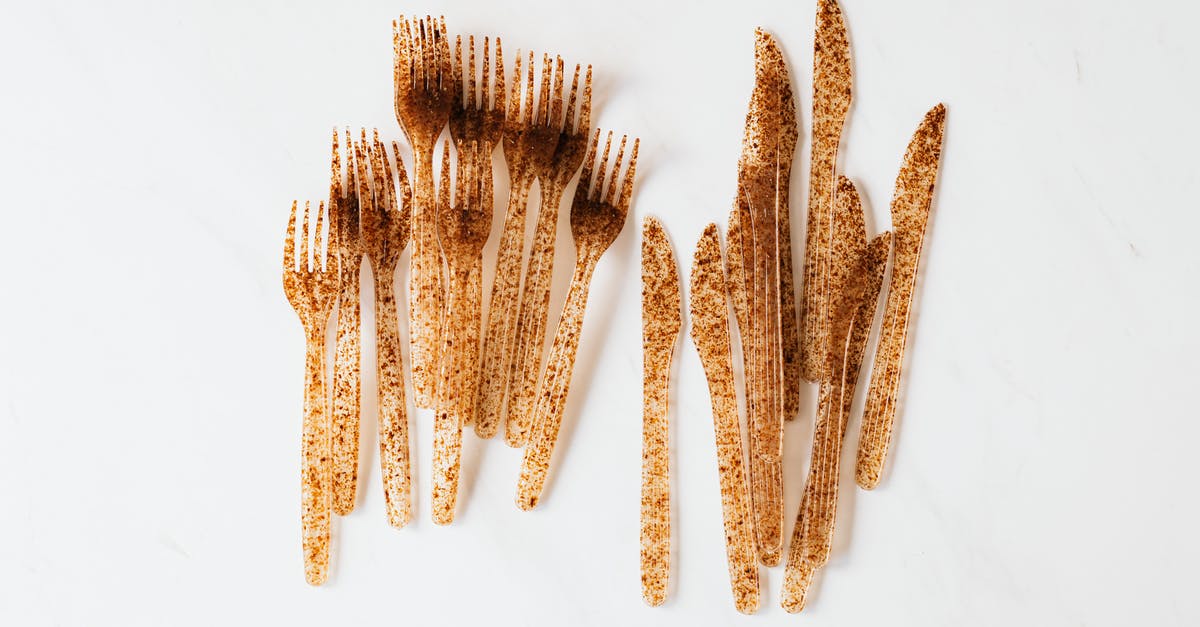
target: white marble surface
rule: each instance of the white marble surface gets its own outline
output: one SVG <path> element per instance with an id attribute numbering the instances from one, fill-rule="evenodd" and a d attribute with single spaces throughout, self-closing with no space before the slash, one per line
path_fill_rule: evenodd
<path id="1" fill-rule="evenodd" d="M 310 3 L 59 2 L 10 4 L 0 25 L 3 203 L 0 292 L 0 625 L 312 624 L 679 625 L 743 623 L 833 625 L 1185 625 L 1200 622 L 1194 451 L 1200 425 L 1192 394 L 1198 378 L 1197 283 L 1199 9 L 1183 2 L 845 2 L 855 57 L 855 97 L 844 145 L 844 171 L 861 186 L 875 232 L 888 226 L 888 200 L 903 148 L 924 111 L 940 100 L 949 106 L 944 158 L 921 279 L 897 438 L 881 488 L 865 494 L 845 483 L 834 552 L 802 617 L 778 608 L 782 570 L 765 571 L 761 616 L 742 620 L 732 609 L 725 567 L 711 419 L 702 371 L 689 339 L 679 345 L 673 397 L 675 572 L 666 607 L 647 609 L 639 597 L 637 533 L 640 444 L 638 218 L 662 217 L 686 266 L 703 225 L 727 216 L 752 72 L 752 31 L 761 24 L 779 37 L 794 73 L 805 128 L 792 192 L 805 197 L 814 2 L 691 3 L 686 11 L 649 1 L 485 3 L 461 0 L 418 5 L 377 1 L 337 9 Z M 389 19 L 404 10 L 445 14 L 454 33 L 502 33 L 508 52 L 532 48 L 595 64 L 595 122 L 643 138 L 631 223 L 597 269 L 564 436 L 544 506 L 523 514 L 512 503 L 519 456 L 502 444 L 467 438 L 463 502 L 452 528 L 429 522 L 430 415 L 414 418 L 417 520 L 402 532 L 387 528 L 376 465 L 373 402 L 366 402 L 365 475 L 358 510 L 336 524 L 332 581 L 319 590 L 303 584 L 298 523 L 302 335 L 280 288 L 278 261 L 288 203 L 325 194 L 332 125 L 378 126 L 385 140 L 401 137 L 391 107 Z M 788 518 L 796 509 L 812 428 L 807 415 L 786 428 Z M 561 302 L 571 248 L 564 213 L 554 299 Z"/>

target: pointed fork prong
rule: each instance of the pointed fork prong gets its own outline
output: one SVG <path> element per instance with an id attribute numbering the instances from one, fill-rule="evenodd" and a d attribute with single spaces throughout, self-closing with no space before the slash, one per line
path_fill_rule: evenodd
<path id="1" fill-rule="evenodd" d="M 471 197 L 471 207 L 477 214 L 486 211 L 490 211 L 490 207 L 485 207 L 482 203 L 484 195 L 484 181 L 489 177 L 490 169 L 485 166 L 484 159 L 491 156 L 485 155 L 476 141 L 472 141 L 471 145 L 472 165 L 472 177 L 470 181 Z"/>
<path id="2" fill-rule="evenodd" d="M 478 151 L 479 169 L 481 184 L 480 211 L 489 216 L 493 210 L 493 173 L 490 153 L 481 149 Z"/>
<path id="3" fill-rule="evenodd" d="M 324 201 L 320 201 L 318 207 L 314 239 L 312 267 L 314 272 L 320 272 L 330 269 L 328 261 L 329 249 L 323 246 L 323 225 L 326 206 Z M 331 230 L 334 226 L 330 224 Z"/>
<path id="4" fill-rule="evenodd" d="M 534 53 L 530 50 L 528 65 L 526 72 L 527 77 L 524 116 L 524 122 L 526 126 L 531 126 L 534 122 Z"/>
<path id="5" fill-rule="evenodd" d="M 620 173 L 627 139 L 627 135 L 623 135 L 621 140 L 613 167 L 611 178 L 607 186 L 607 197 L 602 200 L 612 205 L 616 199 L 618 185 L 617 182 Z"/>
<path id="6" fill-rule="evenodd" d="M 511 96 L 508 101 L 505 115 L 507 122 L 518 126 L 520 122 L 521 87 L 522 65 L 522 56 L 519 49 L 515 59 L 513 81 Z"/>
<path id="7" fill-rule="evenodd" d="M 360 214 L 368 214 L 374 216 L 374 207 L 371 182 L 369 177 L 367 149 L 365 129 L 362 129 L 361 142 L 354 142 L 355 169 L 357 180 L 357 193 L 358 205 Z"/>
<path id="8" fill-rule="evenodd" d="M 587 67 L 581 106 L 580 120 L 575 132 L 580 133 L 586 133 L 590 127 L 591 123 L 590 117 L 591 113 L 592 87 L 592 67 L 589 63 Z"/>
<path id="9" fill-rule="evenodd" d="M 442 91 L 449 89 L 448 78 L 452 70 L 447 32 L 444 15 L 435 22 L 434 40 L 436 47 L 435 54 L 436 64 L 435 68 L 437 83 L 432 86 Z M 474 67 L 472 63 L 472 78 L 474 75 Z"/>
<path id="10" fill-rule="evenodd" d="M 386 156 L 378 136 L 378 130 L 374 129 L 373 143 L 369 144 L 369 153 L 374 189 L 375 201 L 373 205 L 376 216 L 385 215 L 389 209 L 384 164 L 386 160 Z"/>
<path id="11" fill-rule="evenodd" d="M 449 207 L 451 199 L 450 194 L 450 145 L 448 140 L 443 143 L 441 175 L 440 176 L 440 188 L 438 194 L 438 207 Z"/>
<path id="12" fill-rule="evenodd" d="M 341 165 L 340 152 L 338 140 L 338 129 L 334 127 L 332 133 L 331 177 L 330 186 L 329 198 L 331 206 L 335 206 L 341 195 Z"/>
<path id="13" fill-rule="evenodd" d="M 463 76 L 467 69 L 463 64 L 462 47 L 462 40 L 461 35 L 457 35 L 455 41 L 453 79 L 452 95 L 453 109 L 454 111 L 466 109 L 468 105 L 468 100 L 464 99 L 464 91 Z M 468 86 L 471 82 L 468 78 Z M 472 74 L 473 72 L 473 62 L 472 64 Z"/>
<path id="14" fill-rule="evenodd" d="M 592 139 L 589 143 L 587 152 L 583 161 L 582 168 L 576 194 L 576 201 L 590 199 L 593 182 L 593 177 L 592 175 L 595 155 L 597 150 L 600 133 L 600 129 L 597 128 L 594 133 Z"/>
<path id="15" fill-rule="evenodd" d="M 291 207 L 287 230 L 285 238 L 285 245 L 283 259 L 283 268 L 285 272 L 295 272 L 296 268 L 295 240 L 296 224 L 296 219 L 298 202 L 294 200 Z"/>
<path id="16" fill-rule="evenodd" d="M 576 132 L 575 119 L 578 86 L 581 66 L 576 64 L 571 85 L 565 117 L 561 128 L 564 133 L 573 134 Z"/>
<path id="17" fill-rule="evenodd" d="M 502 46 L 500 37 L 496 37 L 495 64 L 495 79 L 491 94 L 494 100 L 491 107 L 491 110 L 504 112 L 506 103 L 505 74 L 503 60 Z M 487 59 L 486 50 L 487 40 L 485 38 L 485 64 Z"/>
<path id="18" fill-rule="evenodd" d="M 301 235 L 300 265 L 301 271 L 309 271 L 311 267 L 309 251 L 309 242 L 311 233 L 309 228 L 310 224 L 309 216 L 310 212 L 310 202 L 306 201 L 303 219 L 303 231 Z"/>
<path id="19" fill-rule="evenodd" d="M 550 108 L 549 119 L 542 122 L 553 127 L 560 131 L 565 128 L 562 121 L 563 103 L 564 71 L 564 64 L 561 57 L 556 57 L 555 69 Z"/>
<path id="20" fill-rule="evenodd" d="M 393 154 L 395 158 L 398 178 L 398 197 L 397 201 L 403 203 L 403 210 L 411 210 L 411 190 L 405 166 L 401 157 L 400 148 L 397 141 L 393 141 Z M 389 172 L 389 178 L 391 177 Z"/>
<path id="21" fill-rule="evenodd" d="M 603 201 L 605 197 L 606 183 L 606 176 L 610 150 L 613 134 L 610 130 L 607 135 L 606 142 L 602 155 L 599 160 L 595 186 L 591 197 L 598 201 Z"/>
<path id="22" fill-rule="evenodd" d="M 551 83 L 551 75 L 552 69 L 550 56 L 544 53 L 542 67 L 542 73 L 537 114 L 534 123 L 540 126 L 546 126 L 549 121 L 550 100 L 552 100 Z"/>
<path id="23" fill-rule="evenodd" d="M 636 137 L 632 147 L 629 163 L 623 181 L 621 194 L 618 205 L 622 212 L 627 212 L 631 198 L 633 185 L 636 169 L 636 164 L 640 139 Z"/>
<path id="24" fill-rule="evenodd" d="M 467 106 L 473 109 L 479 109 L 476 93 L 476 65 L 474 35 L 469 36 L 469 63 L 466 68 L 467 70 L 467 99 L 466 97 Z"/>

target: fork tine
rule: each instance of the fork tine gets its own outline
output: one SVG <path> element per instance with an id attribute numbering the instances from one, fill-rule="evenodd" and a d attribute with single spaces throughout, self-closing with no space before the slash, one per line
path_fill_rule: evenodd
<path id="1" fill-rule="evenodd" d="M 592 75 L 592 67 L 589 63 L 587 67 L 584 89 L 581 106 L 580 121 L 576 131 L 586 133 L 591 124 L 590 115 L 591 117 Z"/>
<path id="2" fill-rule="evenodd" d="M 606 175 L 611 144 L 613 133 L 609 131 L 606 139 L 606 143 L 601 157 L 598 162 L 598 171 L 596 177 L 595 188 L 591 197 L 601 202 L 605 197 L 605 191 Z"/>
<path id="3" fill-rule="evenodd" d="M 298 203 L 294 200 L 292 204 L 285 239 L 285 245 L 283 259 L 283 268 L 285 272 L 294 272 L 296 268 L 295 245 L 296 216 Z"/>
<path id="4" fill-rule="evenodd" d="M 456 111 L 465 109 L 467 105 L 464 99 L 464 93 L 463 76 L 465 69 L 463 64 L 461 35 L 457 35 L 455 42 L 454 60 L 455 64 L 453 71 L 452 104 L 453 102 L 452 110 Z M 471 84 L 468 79 L 468 86 Z"/>
<path id="5" fill-rule="evenodd" d="M 375 196 L 375 209 L 378 214 L 386 213 L 388 206 L 387 190 L 385 184 L 384 162 L 387 156 L 381 153 L 382 146 L 378 136 L 378 130 L 374 129 L 373 141 L 369 146 L 369 153 Z"/>
<path id="6" fill-rule="evenodd" d="M 399 182 L 399 200 L 403 202 L 403 206 L 407 208 L 411 207 L 411 189 L 404 164 L 401 158 L 401 154 L 398 142 L 393 141 L 393 154 L 395 158 L 397 171 Z M 390 171 L 389 173 L 389 179 L 391 179 Z"/>
<path id="7" fill-rule="evenodd" d="M 565 117 L 561 129 L 568 134 L 573 134 L 575 130 L 574 124 L 577 98 L 577 92 L 580 73 L 580 65 L 576 64 L 571 85 Z"/>
<path id="8" fill-rule="evenodd" d="M 396 97 L 400 96 L 400 91 L 403 87 L 412 85 L 412 75 L 408 61 L 408 36 L 401 36 L 402 32 L 401 24 L 407 27 L 408 23 L 404 16 L 400 16 L 400 19 L 391 20 L 391 78 L 396 90 Z M 400 81 L 407 77 L 407 84 Z"/>
<path id="9" fill-rule="evenodd" d="M 631 197 L 634 178 L 636 170 L 636 164 L 640 139 L 635 138 L 632 148 L 628 167 L 623 182 L 621 194 L 618 207 L 624 212 L 628 209 Z"/>
<path id="10" fill-rule="evenodd" d="M 495 83 L 492 90 L 492 95 L 495 99 L 491 110 L 501 111 L 505 111 L 505 102 L 506 94 L 502 47 L 500 37 L 496 37 L 495 63 L 496 69 Z"/>
<path id="11" fill-rule="evenodd" d="M 534 72 L 535 68 L 534 61 L 534 53 L 530 50 L 529 55 L 528 66 L 526 72 L 526 100 L 524 112 L 524 121 L 526 125 L 533 125 L 534 103 Z"/>
<path id="12" fill-rule="evenodd" d="M 325 259 L 327 251 L 323 244 L 322 234 L 323 230 L 323 221 L 325 210 L 325 202 L 321 201 L 316 215 L 315 228 L 313 235 L 314 240 L 313 247 L 312 272 L 320 272 L 325 270 Z"/>
<path id="13" fill-rule="evenodd" d="M 458 206 L 465 209 L 470 207 L 467 180 L 468 172 L 470 167 L 471 155 L 465 143 L 464 143 L 458 153 L 457 168 L 455 186 L 455 200 Z"/>
<path id="14" fill-rule="evenodd" d="M 414 33 L 417 37 L 416 43 L 418 52 L 414 59 L 414 63 L 417 69 L 417 88 L 423 90 L 427 88 L 428 78 L 428 69 L 430 66 L 430 59 L 429 59 L 431 48 L 428 41 L 428 30 L 427 26 L 429 18 L 428 16 L 423 20 L 419 21 Z"/>
<path id="15" fill-rule="evenodd" d="M 551 85 L 551 62 L 549 54 L 544 54 L 543 59 L 541 83 L 539 93 L 539 101 L 534 123 L 538 125 L 547 125 L 549 117 L 549 103 L 552 98 L 550 89 Z"/>
<path id="16" fill-rule="evenodd" d="M 506 114 L 506 120 L 515 124 L 520 122 L 520 104 L 521 100 L 520 93 L 522 66 L 522 56 L 520 50 L 518 50 L 515 61 L 512 90 L 511 97 L 507 103 Z"/>
<path id="17" fill-rule="evenodd" d="M 436 67 L 437 88 L 442 89 L 448 88 L 446 78 L 451 73 L 451 64 L 449 52 L 449 44 L 444 16 L 441 16 L 435 23 L 434 40 L 436 47 L 435 53 L 437 62 Z M 472 63 L 472 78 L 474 78 L 474 69 Z"/>
<path id="18" fill-rule="evenodd" d="M 449 159 L 450 155 L 449 140 L 443 142 L 442 163 L 440 185 L 438 200 L 438 207 L 450 207 L 450 163 Z"/>
<path id="19" fill-rule="evenodd" d="M 490 216 L 493 210 L 492 179 L 491 154 L 483 150 L 480 150 L 478 156 L 481 183 L 480 184 L 481 191 L 479 207 L 481 211 Z"/>
<path id="20" fill-rule="evenodd" d="M 556 63 L 554 80 L 552 92 L 554 94 L 551 102 L 549 124 L 560 131 L 563 127 L 562 115 L 563 111 L 564 64 L 561 57 L 556 57 Z"/>
<path id="21" fill-rule="evenodd" d="M 374 215 L 374 205 L 372 196 L 371 183 L 369 178 L 367 157 L 365 153 L 366 145 L 365 129 L 363 129 L 361 141 L 354 144 L 355 170 L 357 177 L 357 189 L 356 194 L 358 199 L 359 213 Z"/>
<path id="22" fill-rule="evenodd" d="M 335 125 L 332 132 L 331 178 L 329 196 L 332 207 L 341 196 L 341 173 L 340 152 L 338 140 L 338 131 Z"/>
<path id="23" fill-rule="evenodd" d="M 597 127 L 592 139 L 589 143 L 587 152 L 583 161 L 582 169 L 576 192 L 576 201 L 589 199 L 590 195 L 590 190 L 593 181 L 592 177 L 593 163 L 598 145 L 600 131 Z"/>
<path id="24" fill-rule="evenodd" d="M 617 181 L 622 165 L 627 138 L 627 136 L 623 134 L 614 163 L 610 181 L 607 186 L 607 198 L 602 199 L 611 205 L 615 200 L 617 191 Z"/>
<path id="25" fill-rule="evenodd" d="M 309 223 L 309 201 L 306 201 L 303 222 L 303 230 L 301 243 L 300 260 L 300 267 L 302 271 L 306 271 L 310 269 L 309 254 L 309 240 L 310 236 Z"/>
<path id="26" fill-rule="evenodd" d="M 472 34 L 469 38 L 469 63 L 467 66 L 467 103 L 470 108 L 478 108 L 476 92 L 476 66 L 474 38 Z M 481 86 L 480 91 L 483 91 Z"/>
<path id="27" fill-rule="evenodd" d="M 490 75 L 489 52 L 489 39 L 486 35 L 484 38 L 482 56 L 482 81 L 480 85 L 480 97 L 481 103 L 480 108 L 483 110 L 491 110 L 492 92 Z"/>

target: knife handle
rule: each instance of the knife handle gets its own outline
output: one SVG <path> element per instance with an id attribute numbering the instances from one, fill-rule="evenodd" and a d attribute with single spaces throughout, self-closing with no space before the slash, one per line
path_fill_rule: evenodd
<path id="1" fill-rule="evenodd" d="M 643 598 L 651 606 L 661 605 L 665 600 L 670 571 L 670 533 L 669 444 L 668 400 L 669 372 L 673 342 L 670 346 L 644 349 L 642 482 L 641 487 L 641 573 Z"/>

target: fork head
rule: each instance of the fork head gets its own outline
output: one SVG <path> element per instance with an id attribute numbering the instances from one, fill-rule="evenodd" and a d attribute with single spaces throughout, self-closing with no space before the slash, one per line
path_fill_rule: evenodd
<path id="1" fill-rule="evenodd" d="M 316 213 L 315 228 L 310 229 L 310 203 L 306 201 L 304 209 L 303 226 L 300 234 L 299 259 L 297 259 L 296 233 L 296 218 L 298 203 L 293 201 L 288 225 L 283 258 L 283 283 L 285 294 L 307 330 L 314 333 L 322 330 L 332 310 L 340 285 L 335 255 L 338 248 L 338 231 L 336 224 L 330 223 L 328 247 L 323 246 L 323 228 L 325 204 L 321 202 Z M 310 239 L 312 243 L 310 256 Z"/>
<path id="2" fill-rule="evenodd" d="M 447 123 L 453 98 L 452 92 L 451 61 L 444 17 L 435 20 L 428 16 L 423 20 L 415 18 L 410 21 L 402 17 L 393 22 L 395 106 L 397 118 L 414 147 L 419 150 L 432 150 L 438 136 Z"/>
<path id="3" fill-rule="evenodd" d="M 530 52 L 526 71 L 524 75 L 526 88 L 523 107 L 521 94 L 522 76 L 522 62 L 520 52 L 516 57 L 511 94 L 507 102 L 503 133 L 504 154 L 512 177 L 531 179 L 546 172 L 557 145 L 560 129 L 559 116 L 551 116 L 551 102 L 554 102 L 553 111 L 562 111 L 562 85 L 563 63 L 561 57 L 556 60 L 556 79 L 552 92 L 551 75 L 551 63 L 549 55 L 543 56 L 540 88 L 535 102 L 534 79 L 534 54 Z"/>
<path id="4" fill-rule="evenodd" d="M 357 177 L 356 196 L 361 209 L 366 254 L 370 256 L 377 272 L 395 267 L 403 250 L 409 241 L 411 220 L 411 190 L 404 165 L 399 156 L 398 145 L 393 145 L 399 177 L 399 188 L 395 185 L 385 145 L 379 139 L 378 130 L 374 132 L 373 141 L 368 142 L 363 128 L 360 141 L 354 145 L 355 173 Z M 396 195 L 399 189 L 399 203 Z"/>
<path id="5" fill-rule="evenodd" d="M 347 166 L 344 171 L 341 165 L 341 151 L 339 146 L 337 129 L 334 128 L 332 138 L 332 150 L 331 181 L 329 199 L 329 213 L 337 228 L 339 242 L 334 252 L 338 255 L 340 268 L 344 271 L 357 273 L 362 257 L 365 253 L 363 237 L 360 226 L 360 207 L 357 196 L 354 192 L 353 149 L 349 128 L 345 131 L 347 158 Z M 348 182 L 343 186 L 343 179 Z"/>
<path id="6" fill-rule="evenodd" d="M 453 203 L 450 197 L 450 169 L 448 144 L 443 151 L 441 187 L 438 203 L 438 227 L 442 245 L 451 267 L 475 261 L 481 253 L 490 233 L 493 209 L 491 156 L 476 141 L 468 145 L 459 145 L 457 171 Z"/>
<path id="7" fill-rule="evenodd" d="M 597 255 L 603 253 L 619 233 L 625 221 L 632 193 L 632 186 L 635 174 L 639 140 L 635 138 L 624 177 L 619 184 L 617 179 L 623 162 L 627 136 L 622 136 L 612 174 L 606 179 L 606 172 L 613 133 L 609 131 L 603 152 L 598 161 L 595 161 L 596 173 L 593 181 L 593 162 L 596 155 L 600 133 L 597 129 L 589 146 L 571 209 L 571 228 L 579 256 L 590 253 Z"/>
<path id="8" fill-rule="evenodd" d="M 562 114 L 562 97 L 556 98 L 552 104 L 551 121 L 559 127 L 559 133 L 555 150 L 551 158 L 546 178 L 561 187 L 565 186 L 579 169 L 587 146 L 590 127 L 591 94 L 592 90 L 592 67 L 588 64 L 581 98 L 578 93 L 580 67 L 577 63 L 574 73 L 565 114 Z M 561 63 L 556 78 L 557 85 L 555 91 L 560 94 L 562 90 Z M 576 122 L 576 111 L 577 99 L 579 103 L 579 116 Z"/>
<path id="9" fill-rule="evenodd" d="M 488 155 L 501 137 L 505 116 L 505 88 L 503 59 L 501 41 L 497 36 L 495 58 L 496 75 L 493 83 L 491 76 L 490 42 L 486 36 L 483 41 L 482 58 L 482 80 L 476 78 L 475 40 L 473 35 L 468 38 L 468 59 L 464 66 L 461 36 L 457 36 L 455 44 L 452 95 L 453 99 L 449 122 L 451 135 L 457 145 L 463 146 L 470 142 L 477 142 Z"/>

